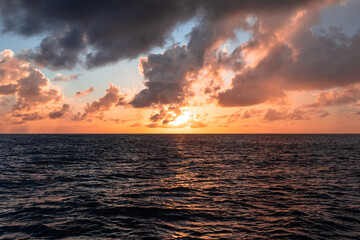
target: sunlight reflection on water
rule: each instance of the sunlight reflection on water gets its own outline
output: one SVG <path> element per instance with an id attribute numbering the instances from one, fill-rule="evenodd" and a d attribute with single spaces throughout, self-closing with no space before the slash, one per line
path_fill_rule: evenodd
<path id="1" fill-rule="evenodd" d="M 0 183 L 0 237 L 9 239 L 36 238 L 64 238 L 69 237 L 139 239 L 253 239 L 257 238 L 320 239 L 358 239 L 360 235 L 359 227 L 360 221 L 360 135 L 355 135 L 0 135 L 0 168 L 1 172 Z"/>

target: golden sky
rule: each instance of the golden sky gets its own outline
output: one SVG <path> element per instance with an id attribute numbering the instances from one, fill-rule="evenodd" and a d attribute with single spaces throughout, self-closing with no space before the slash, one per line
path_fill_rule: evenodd
<path id="1" fill-rule="evenodd" d="M 2 29 L 4 33 L 0 58 L 0 133 L 360 133 L 360 20 L 360 3 L 356 1 L 323 0 L 315 1 L 277 1 L 271 3 L 260 1 L 226 1 L 219 5 L 219 1 L 165 2 L 148 1 L 146 5 L 129 5 L 113 2 L 113 6 L 99 3 L 97 8 L 85 5 L 78 9 L 74 6 L 54 7 L 51 2 L 29 6 L 26 2 L 16 5 L 0 3 Z M 110 11 L 114 13 L 105 18 L 103 14 Z M 20 16 L 18 10 L 27 13 Z"/>

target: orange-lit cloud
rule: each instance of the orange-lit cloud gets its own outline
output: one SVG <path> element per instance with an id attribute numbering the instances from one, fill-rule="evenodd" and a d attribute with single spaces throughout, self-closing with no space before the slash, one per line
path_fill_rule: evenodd
<path id="1" fill-rule="evenodd" d="M 93 86 L 88 89 L 84 91 L 80 91 L 76 92 L 75 97 L 80 97 L 91 94 L 95 89 Z"/>
<path id="2" fill-rule="evenodd" d="M 110 126 L 116 131 L 163 132 L 179 131 L 200 132 L 255 132 L 268 131 L 273 132 L 302 131 L 313 131 L 311 124 L 318 124 L 322 121 L 329 121 L 318 131 L 341 131 L 341 127 L 349 131 L 360 124 L 358 118 L 360 95 L 359 87 L 360 81 L 360 30 L 352 34 L 347 34 L 340 28 L 333 27 L 317 31 L 313 26 L 319 23 L 324 8 L 338 4 L 337 0 L 320 0 L 316 1 L 220 1 L 201 1 L 178 3 L 172 2 L 165 6 L 160 5 L 176 15 L 172 16 L 160 11 L 158 18 L 153 16 L 146 18 L 142 15 L 137 19 L 129 18 L 127 22 L 133 23 L 131 30 L 106 24 L 100 33 L 92 27 L 109 20 L 89 15 L 80 16 L 74 23 L 71 17 L 55 23 L 46 16 L 36 16 L 37 20 L 49 19 L 49 26 L 62 26 L 44 38 L 38 48 L 22 52 L 17 58 L 11 50 L 5 50 L 1 53 L 0 66 L 0 119 L 2 123 L 26 126 L 31 123 L 35 126 L 35 122 L 50 122 L 55 125 L 61 118 L 70 129 L 82 120 L 84 132 L 91 123 L 105 131 L 110 131 Z M 58 73 L 51 82 L 34 64 L 53 69 L 71 69 L 82 63 L 89 68 L 97 67 L 123 59 L 139 57 L 139 68 L 143 78 L 143 88 L 134 90 L 132 94 L 124 95 L 123 87 L 111 83 L 102 96 L 94 92 L 94 87 L 74 93 L 67 99 L 60 87 L 52 86 L 62 80 L 61 87 L 78 76 Z M 155 46 L 163 46 L 171 29 L 178 24 L 193 17 L 197 17 L 196 23 L 187 36 L 188 41 L 185 45 L 174 44 L 162 52 L 143 55 Z M 43 25 L 33 26 L 29 21 L 28 34 L 24 29 L 16 28 L 22 20 L 9 18 L 12 25 L 5 26 L 7 31 L 25 35 L 49 34 L 49 30 Z M 19 6 L 23 11 L 32 13 L 33 9 L 20 0 Z M 238 32 L 248 33 L 249 38 L 238 42 Z M 47 9 L 52 3 L 42 6 L 35 5 L 34 9 Z M 114 16 L 110 14 L 108 19 L 124 21 Z M 146 17 L 149 12 L 139 9 Z M 346 121 L 340 120 L 343 116 L 347 117 Z M 122 3 L 114 3 L 115 8 Z M 12 16 L 11 12 L 4 15 Z M 152 6 L 153 1 L 147 3 Z"/>

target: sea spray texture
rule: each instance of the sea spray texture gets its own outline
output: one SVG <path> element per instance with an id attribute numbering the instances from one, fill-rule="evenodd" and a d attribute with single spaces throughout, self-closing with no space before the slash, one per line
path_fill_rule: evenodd
<path id="1" fill-rule="evenodd" d="M 92 239 L 222 239 L 360 239 L 360 135 L 0 135 L 0 239 L 52 239 L 69 238 Z"/>

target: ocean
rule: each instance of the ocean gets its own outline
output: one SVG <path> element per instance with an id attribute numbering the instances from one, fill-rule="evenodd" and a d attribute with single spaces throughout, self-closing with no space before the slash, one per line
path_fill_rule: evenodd
<path id="1" fill-rule="evenodd" d="M 360 135 L 220 135 L 214 134 L 196 135 L 186 134 L 164 135 L 96 135 L 52 135 L 0 135 L 0 239 L 295 239 L 360 239 Z"/>

